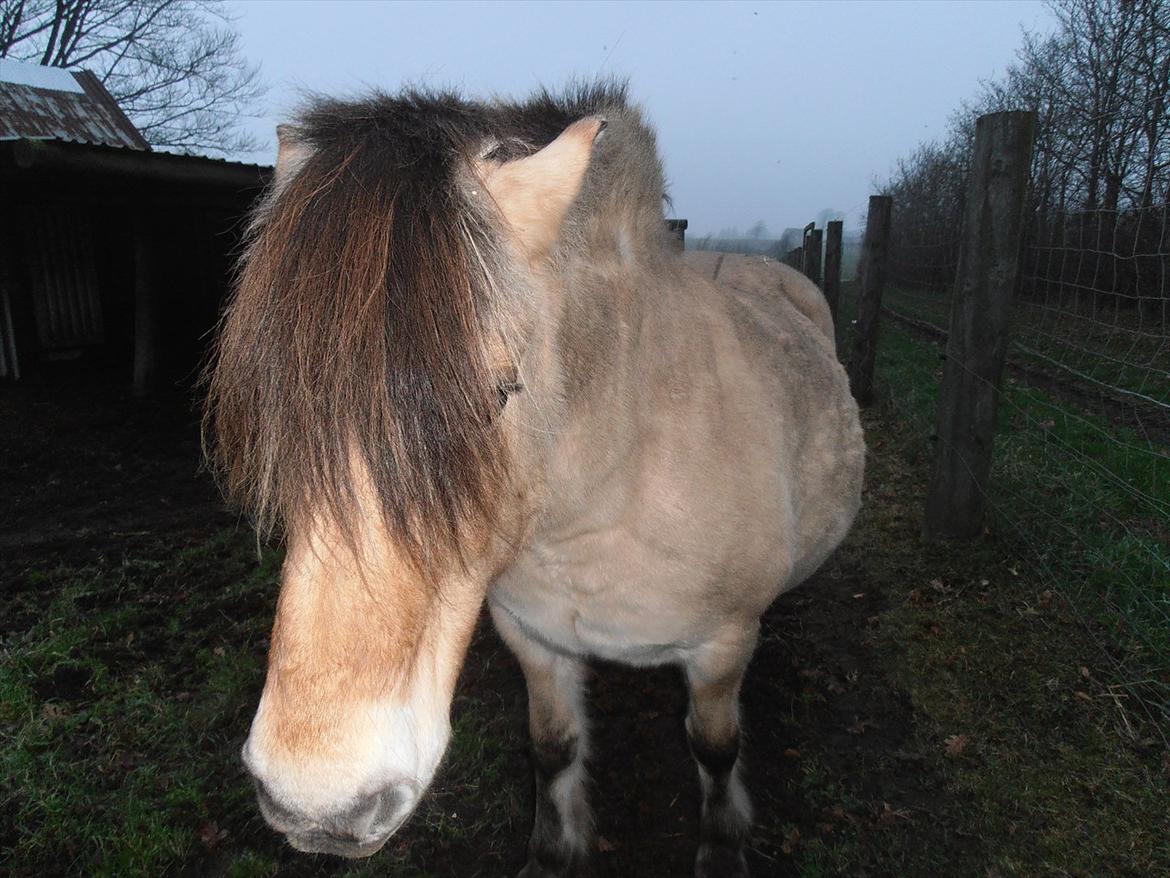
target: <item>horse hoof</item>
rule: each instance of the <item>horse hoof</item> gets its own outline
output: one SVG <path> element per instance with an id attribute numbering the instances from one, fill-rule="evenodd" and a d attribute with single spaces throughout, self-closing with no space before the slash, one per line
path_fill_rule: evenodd
<path id="1" fill-rule="evenodd" d="M 720 845 L 705 845 L 700 848 L 695 867 L 695 878 L 750 878 L 745 856 L 741 849 Z"/>

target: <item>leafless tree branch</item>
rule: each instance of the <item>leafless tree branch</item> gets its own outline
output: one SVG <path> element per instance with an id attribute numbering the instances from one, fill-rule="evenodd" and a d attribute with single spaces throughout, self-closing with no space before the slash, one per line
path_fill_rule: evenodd
<path id="1" fill-rule="evenodd" d="M 232 19 L 220 0 L 0 0 L 0 56 L 66 68 L 92 69 L 151 144 L 164 148 L 227 154 L 256 149 L 257 143 L 239 129 L 240 119 L 250 113 L 264 91 L 257 66 L 247 63 Z"/>

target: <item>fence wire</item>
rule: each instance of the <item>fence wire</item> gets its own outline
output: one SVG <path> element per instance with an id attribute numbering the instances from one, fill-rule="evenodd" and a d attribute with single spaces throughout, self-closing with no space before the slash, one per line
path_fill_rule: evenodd
<path id="1" fill-rule="evenodd" d="M 1033 218 L 1025 246 L 1001 401 L 993 471 L 986 498 L 995 522 L 1018 539 L 1039 578 L 1066 600 L 1098 646 L 1102 665 L 1112 670 L 1111 694 L 1138 728 L 1147 719 L 1165 743 L 1170 731 L 1170 236 L 1166 204 L 1140 211 L 1094 211 Z M 937 344 L 945 343 L 958 253 L 957 229 L 923 229 L 895 213 L 884 307 L 887 331 L 901 338 L 899 376 L 885 385 L 897 408 L 926 439 L 935 433 L 935 408 L 942 371 Z"/>

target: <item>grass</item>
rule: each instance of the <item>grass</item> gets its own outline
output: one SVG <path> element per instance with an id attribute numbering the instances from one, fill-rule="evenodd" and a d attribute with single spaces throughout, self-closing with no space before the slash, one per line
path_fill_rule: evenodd
<path id="1" fill-rule="evenodd" d="M 15 840 L 8 852 L 14 863 L 54 860 L 62 871 L 100 875 L 158 874 L 188 858 L 197 845 L 214 845 L 224 815 L 251 820 L 251 793 L 234 762 L 234 744 L 261 676 L 266 624 L 260 615 L 237 612 L 241 606 L 267 606 L 275 561 L 271 555 L 259 567 L 225 534 L 165 561 L 152 559 L 75 570 L 65 568 L 31 576 L 17 591 L 16 605 L 54 595 L 44 608 L 28 608 L 37 621 L 4 642 L 4 661 L 0 669 L 0 809 L 4 814 L 4 836 Z M 206 578 L 225 583 L 210 593 L 175 597 L 169 583 Z"/>
<path id="2" fill-rule="evenodd" d="M 988 496 L 992 525 L 1022 545 L 1022 559 L 1050 588 L 1070 598 L 1071 607 L 1102 640 L 1103 655 L 1116 647 L 1124 651 L 1124 660 L 1114 658 L 1118 679 L 1160 724 L 1170 720 L 1170 534 L 1170 455 L 1148 450 L 1148 444 L 1123 426 L 1111 424 L 1010 376 L 1003 387 L 991 485 Z M 938 346 L 922 340 L 891 320 L 883 324 L 878 366 L 879 381 L 890 389 L 889 403 L 926 449 L 931 433 L 941 371 Z"/>
<path id="3" fill-rule="evenodd" d="M 827 748 L 801 763 L 805 800 L 814 811 L 837 807 L 854 816 L 867 801 L 871 817 L 802 844 L 797 857 L 800 876 L 878 874 L 882 875 L 1085 876 L 1170 874 L 1170 816 L 1165 807 L 1170 760 L 1160 741 L 1132 734 L 1125 701 L 1112 686 L 1113 667 L 1099 654 L 1097 637 L 1032 562 L 1030 547 L 1012 529 L 994 530 L 972 545 L 925 544 L 918 540 L 930 458 L 921 431 L 888 401 L 865 417 L 871 450 L 866 501 L 857 528 L 835 563 L 860 568 L 888 606 L 874 621 L 875 654 L 884 676 L 909 699 L 915 722 L 911 733 L 871 768 L 871 788 L 833 766 L 835 754 Z M 910 770 L 925 789 L 940 775 L 948 794 L 896 803 L 893 777 Z M 899 374 L 879 363 L 880 383 L 888 389 Z M 924 823 L 934 828 L 928 842 Z"/>
<path id="4" fill-rule="evenodd" d="M 1080 387 L 1086 396 L 1102 393 L 1108 397 L 1155 410 L 1170 407 L 1170 340 L 1159 326 L 1143 325 L 1139 311 L 1117 308 L 1097 310 L 1076 302 L 1054 303 L 1023 299 L 1015 305 L 1012 321 L 1013 343 L 1009 352 L 1013 361 L 1052 372 Z M 885 306 L 902 315 L 927 323 L 945 332 L 950 322 L 950 295 L 944 291 L 917 291 L 904 288 L 888 288 L 883 297 Z"/>
<path id="5" fill-rule="evenodd" d="M 182 551 L 161 544 L 155 557 L 30 573 L 6 597 L 6 609 L 33 622 L 3 640 L 0 685 L 0 872 L 17 875 L 151 876 L 175 872 L 195 862 L 210 864 L 210 872 L 237 877 L 316 873 L 424 877 L 438 847 L 471 840 L 484 846 L 484 876 L 501 870 L 491 851 L 524 832 L 514 821 L 526 766 L 520 726 L 513 722 L 514 704 L 502 709 L 490 686 L 457 698 L 453 708 L 453 739 L 444 770 L 459 782 L 440 783 L 396 842 L 394 855 L 355 863 L 294 855 L 260 822 L 251 785 L 237 758 L 261 685 L 281 554 L 266 551 L 257 564 L 254 542 L 245 533 L 226 531 Z"/>

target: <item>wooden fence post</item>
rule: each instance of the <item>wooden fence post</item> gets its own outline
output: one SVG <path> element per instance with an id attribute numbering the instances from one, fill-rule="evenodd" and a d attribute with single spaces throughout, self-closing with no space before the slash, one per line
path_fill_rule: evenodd
<path id="1" fill-rule="evenodd" d="M 888 268 L 889 240 L 892 206 L 892 198 L 888 196 L 870 196 L 862 258 L 861 286 L 857 310 L 857 319 L 848 368 L 851 391 L 860 405 L 865 406 L 872 402 L 872 381 L 876 355 L 878 330 L 882 295 Z"/>
<path id="2" fill-rule="evenodd" d="M 843 221 L 829 221 L 827 225 L 824 268 L 824 281 L 823 290 L 835 324 L 837 319 L 839 302 L 842 250 Z"/>
<path id="3" fill-rule="evenodd" d="M 810 280 L 819 287 L 821 283 L 822 253 L 822 245 L 823 231 L 815 228 L 809 230 L 806 234 L 803 246 L 803 263 L 802 270 Z"/>
<path id="4" fill-rule="evenodd" d="M 789 251 L 786 259 L 786 263 L 797 270 L 802 270 L 803 260 L 802 248 L 798 247 Z"/>
<path id="5" fill-rule="evenodd" d="M 1036 123 L 1034 112 L 1003 112 L 981 116 L 978 121 L 965 202 L 961 241 L 938 412 L 937 441 L 933 475 L 927 499 L 924 533 L 928 538 L 971 538 L 982 531 L 1001 376 L 1009 338 L 1009 317 L 1018 274 L 1028 180 Z"/>

